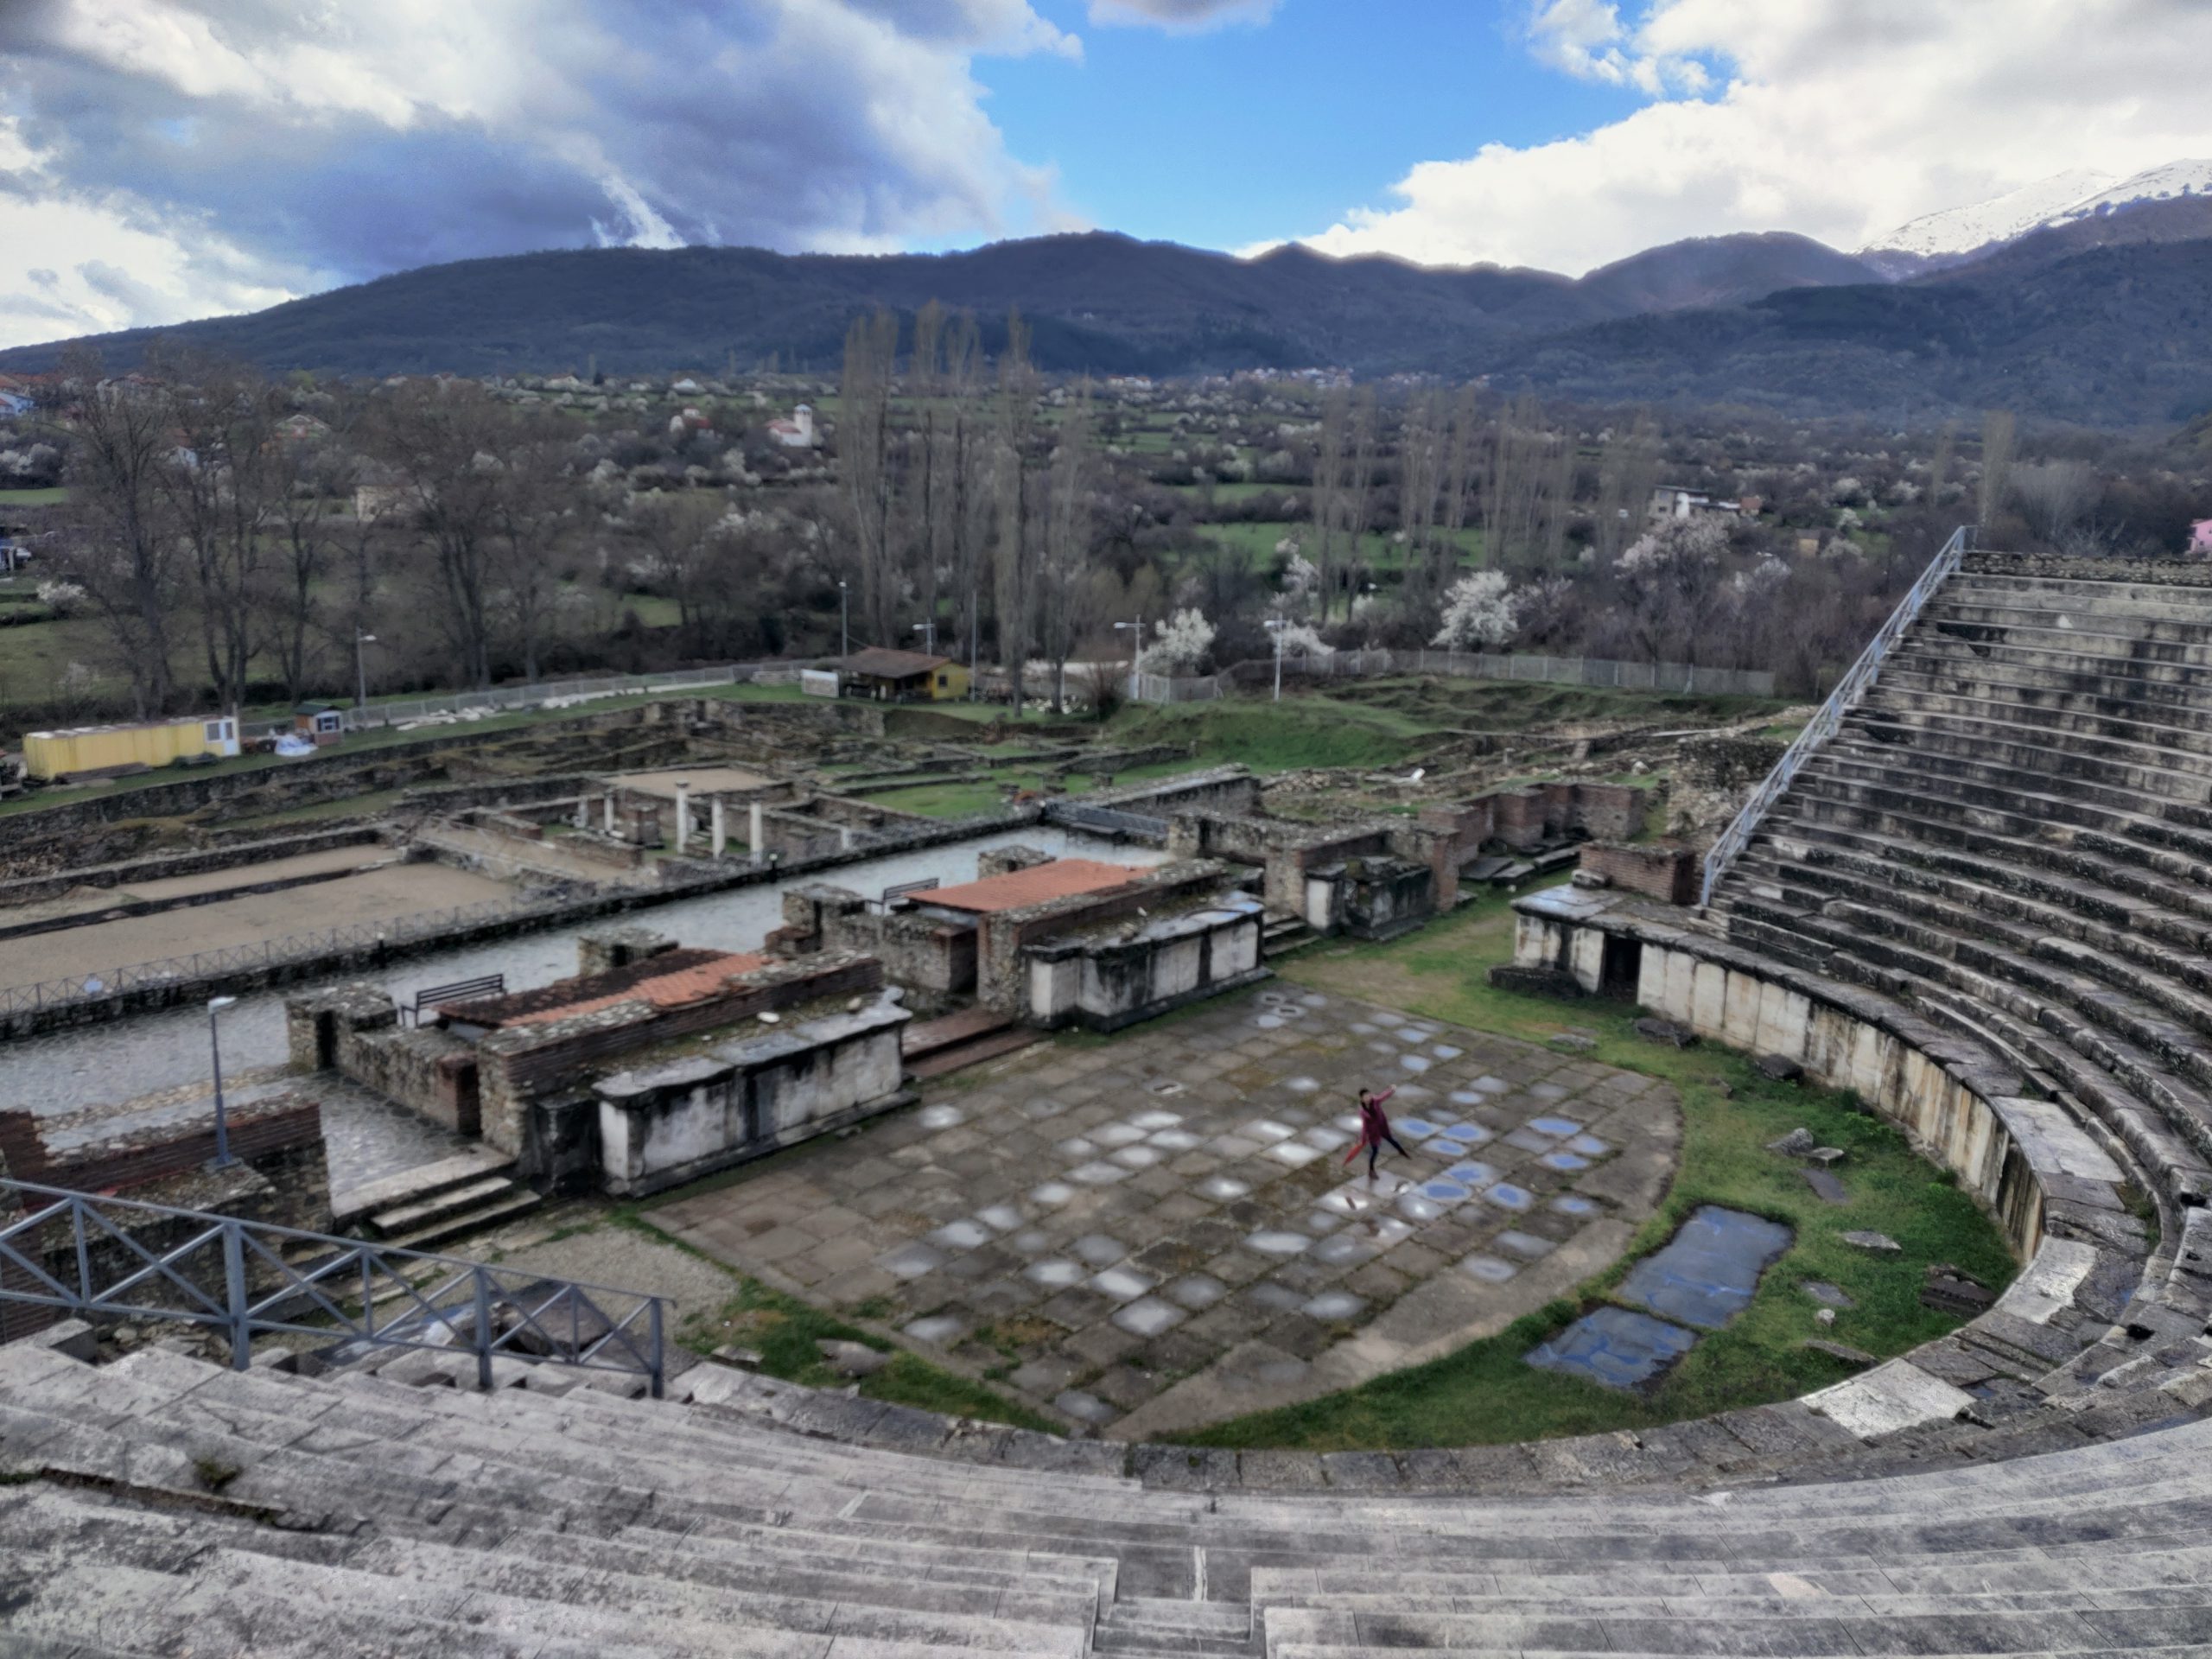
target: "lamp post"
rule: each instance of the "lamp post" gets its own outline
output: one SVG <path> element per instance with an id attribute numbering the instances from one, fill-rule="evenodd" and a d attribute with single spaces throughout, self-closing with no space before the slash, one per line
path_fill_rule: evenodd
<path id="1" fill-rule="evenodd" d="M 841 619 L 842 655 L 849 657 L 850 653 L 849 639 L 849 611 L 848 582 L 842 578 L 838 583 L 841 597 Z"/>
<path id="2" fill-rule="evenodd" d="M 1133 702 L 1136 699 L 1142 635 L 1146 624 L 1141 619 L 1132 622 L 1117 622 L 1113 625 L 1116 631 L 1133 631 L 1131 670 L 1128 684 L 1128 695 Z"/>
<path id="3" fill-rule="evenodd" d="M 912 631 L 924 632 L 925 637 L 925 651 L 931 655 L 935 655 L 935 644 L 934 634 L 935 624 L 933 620 L 926 620 L 913 626 Z"/>
<path id="4" fill-rule="evenodd" d="M 1264 625 L 1273 635 L 1274 642 L 1274 701 L 1279 702 L 1281 697 L 1283 650 L 1283 630 L 1288 626 L 1285 619 L 1277 617 L 1266 620 Z"/>
<path id="5" fill-rule="evenodd" d="M 377 643 L 377 636 L 357 630 L 354 639 L 357 662 L 357 690 L 356 708 L 359 711 L 365 707 L 365 677 L 364 648 L 367 643 Z"/>
<path id="6" fill-rule="evenodd" d="M 213 1168 L 228 1167 L 237 1161 L 229 1152 L 226 1109 L 223 1091 L 217 1023 L 217 1016 L 224 1010 L 234 1005 L 237 1000 L 234 996 L 223 995 L 211 998 L 207 1003 L 214 1094 L 214 1116 L 216 1137 L 216 1153 L 209 1166 Z"/>

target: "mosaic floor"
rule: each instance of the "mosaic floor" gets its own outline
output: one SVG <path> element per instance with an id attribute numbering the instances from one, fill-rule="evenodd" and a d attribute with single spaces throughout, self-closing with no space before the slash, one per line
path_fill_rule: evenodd
<path id="1" fill-rule="evenodd" d="M 925 1354 L 947 1355 L 1070 1421 L 1135 1439 L 1313 1397 L 1422 1360 L 1502 1328 L 1617 1256 L 1664 1192 L 1680 1143 L 1679 1108 L 1665 1084 L 1538 1047 L 1277 984 L 1105 1040 L 1068 1038 L 930 1088 L 920 1108 L 766 1161 L 738 1183 L 652 1211 L 651 1220 L 734 1268 L 895 1332 Z M 1356 1131 L 1356 1090 L 1396 1084 L 1389 1109 L 1407 1157 L 1384 1148 L 1378 1179 L 1344 1160 Z"/>

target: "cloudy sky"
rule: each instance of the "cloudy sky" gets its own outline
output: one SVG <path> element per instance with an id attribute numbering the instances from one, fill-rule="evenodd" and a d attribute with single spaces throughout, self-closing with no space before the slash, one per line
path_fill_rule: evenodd
<path id="1" fill-rule="evenodd" d="M 1300 238 L 1325 250 L 1446 263 L 1494 261 L 1577 272 L 1658 242 L 1741 230 L 1791 229 L 1851 248 L 1907 219 L 2083 167 L 2117 175 L 2212 150 L 2202 66 L 2212 60 L 2209 0 L 0 0 L 0 345 L 243 309 L 425 263 L 543 248 L 716 243 L 842 251 L 955 248 L 1007 236 L 1092 226 L 1235 251 Z"/>

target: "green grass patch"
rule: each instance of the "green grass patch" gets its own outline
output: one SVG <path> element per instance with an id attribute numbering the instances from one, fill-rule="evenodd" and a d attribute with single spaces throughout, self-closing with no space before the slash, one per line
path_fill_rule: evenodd
<path id="1" fill-rule="evenodd" d="M 1385 705 L 1317 694 L 1287 695 L 1280 703 L 1263 698 L 1127 709 L 1110 723 L 1114 741 L 1122 743 L 1184 743 L 1195 745 L 1197 753 L 1210 763 L 1240 762 L 1260 772 L 1327 766 L 1381 766 L 1398 764 L 1427 748 L 1440 728 Z"/>
<path id="2" fill-rule="evenodd" d="M 1685 1127 L 1679 1167 L 1669 1195 L 1621 1258 L 1565 1298 L 1442 1358 L 1325 1398 L 1217 1425 L 1190 1438 L 1200 1446 L 1349 1449 L 1497 1443 L 1645 1427 L 1796 1395 L 1852 1375 L 1850 1365 L 1802 1345 L 1821 1337 L 1886 1358 L 1944 1333 L 1960 1322 L 1918 1303 L 1926 1266 L 1948 1262 L 1996 1289 L 2010 1282 L 2017 1265 L 1996 1227 L 1948 1177 L 1915 1154 L 1901 1134 L 1841 1094 L 1766 1080 L 1740 1055 L 1707 1046 L 1680 1052 L 1637 1038 L 1626 1005 L 1588 1001 L 1569 1004 L 1503 991 L 1488 985 L 1486 968 L 1510 957 L 1513 915 L 1504 897 L 1485 897 L 1405 940 L 1305 953 L 1283 965 L 1292 981 L 1474 1028 L 1541 1042 L 1571 1025 L 1595 1033 L 1599 1046 L 1586 1058 L 1666 1080 L 1681 1097 Z M 1695 1208 L 1712 1202 L 1786 1222 L 1796 1232 L 1789 1250 L 1767 1271 L 1750 1306 L 1724 1330 L 1709 1333 L 1647 1395 L 1623 1393 L 1526 1365 L 1528 1351 L 1591 1306 L 1611 1299 L 1632 1262 L 1665 1243 Z M 1849 1155 L 1838 1169 L 1852 1202 L 1831 1206 L 1811 1192 L 1796 1162 L 1766 1151 L 1767 1143 L 1801 1126 Z M 1857 1303 L 1824 1329 L 1801 1284 L 1808 1280 L 1836 1284 Z M 1841 1232 L 1860 1229 L 1885 1232 L 1903 1247 L 1899 1255 L 1874 1256 L 1841 1243 Z"/>
<path id="3" fill-rule="evenodd" d="M 38 488 L 0 489 L 0 507 L 20 507 L 55 505 L 64 504 L 69 497 L 67 486 L 57 486 Z"/>

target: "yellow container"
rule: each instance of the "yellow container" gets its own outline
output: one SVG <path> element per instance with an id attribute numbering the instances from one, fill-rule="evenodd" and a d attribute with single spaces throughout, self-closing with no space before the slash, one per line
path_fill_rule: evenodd
<path id="1" fill-rule="evenodd" d="M 25 767 L 31 777 L 48 780 L 137 766 L 160 766 L 185 757 L 237 755 L 240 751 L 236 720 L 226 717 L 193 718 L 162 721 L 98 726 L 27 734 L 23 744 Z"/>

